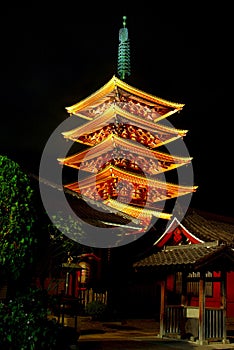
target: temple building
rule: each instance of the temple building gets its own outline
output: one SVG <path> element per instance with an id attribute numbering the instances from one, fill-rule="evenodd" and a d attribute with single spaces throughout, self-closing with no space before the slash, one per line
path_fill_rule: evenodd
<path id="1" fill-rule="evenodd" d="M 159 287 L 157 291 L 149 304 L 141 294 L 141 300 L 145 300 L 144 308 L 148 305 L 158 310 L 160 326 L 159 337 L 168 336 L 191 339 L 202 345 L 208 344 L 216 341 L 228 344 L 233 333 L 234 299 L 233 286 L 234 270 L 233 234 L 234 224 L 233 218 L 228 218 L 189 208 L 183 220 L 179 222 L 176 217 L 172 219 L 167 229 L 157 238 L 149 251 L 138 259 L 133 265 L 141 284 L 148 286 L 151 282 L 151 293 Z M 135 299 L 137 289 L 135 287 Z"/>
<path id="2" fill-rule="evenodd" d="M 84 254 L 85 260 L 75 264 L 73 260 L 67 262 L 63 267 L 73 269 L 73 276 L 66 275 L 66 291 L 73 290 L 76 297 L 79 291 L 77 284 L 86 289 L 86 278 L 91 278 L 93 264 L 102 284 L 102 266 L 108 266 L 107 276 L 111 279 L 112 301 L 120 311 L 147 312 L 157 314 L 160 325 L 159 335 L 180 338 L 190 337 L 203 345 L 215 340 L 225 343 L 229 342 L 226 318 L 234 320 L 234 295 L 233 290 L 234 266 L 233 235 L 234 223 L 208 216 L 189 207 L 183 218 L 177 218 L 174 212 L 169 210 L 166 204 L 180 197 L 192 195 L 198 189 L 196 185 L 168 180 L 171 174 L 192 165 L 192 156 L 171 153 L 176 148 L 168 146 L 186 138 L 187 130 L 176 129 L 168 121 L 171 116 L 182 111 L 184 104 L 166 100 L 128 84 L 125 80 L 130 74 L 130 47 L 125 16 L 122 27 L 119 32 L 119 40 L 118 77 L 114 74 L 106 84 L 82 100 L 66 108 L 69 115 L 78 119 L 77 127 L 62 132 L 63 142 L 70 141 L 78 147 L 78 151 L 57 159 L 60 166 L 74 171 L 79 180 L 65 182 L 62 189 L 70 198 L 70 202 L 75 212 L 81 219 L 79 224 L 86 222 L 95 227 L 110 229 L 106 237 L 111 233 L 111 228 L 119 228 L 121 235 L 128 237 L 134 236 L 139 244 L 137 252 L 133 252 L 133 244 L 130 250 L 125 240 L 120 248 L 113 245 L 105 251 L 105 264 L 102 264 L 104 253 L 100 250 L 97 255 Z M 157 229 L 155 223 L 158 219 L 167 223 L 167 229 Z M 143 242 L 142 236 L 151 235 L 151 241 Z M 90 235 L 90 231 L 84 228 L 81 234 Z M 127 257 L 131 265 L 131 270 L 126 263 Z M 53 191 L 57 187 L 51 184 Z M 85 265 L 86 273 L 82 270 Z"/>

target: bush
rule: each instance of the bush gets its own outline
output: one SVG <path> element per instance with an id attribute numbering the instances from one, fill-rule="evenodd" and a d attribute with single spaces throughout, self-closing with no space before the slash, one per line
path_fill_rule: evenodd
<path id="1" fill-rule="evenodd" d="M 108 309 L 107 305 L 100 301 L 93 301 L 86 304 L 85 311 L 86 315 L 92 316 L 93 319 L 98 320 L 102 320 L 106 318 L 108 313 Z"/>
<path id="2" fill-rule="evenodd" d="M 9 350 L 52 350 L 57 349 L 57 340 L 63 328 L 55 321 L 47 319 L 47 313 L 48 299 L 47 292 L 35 289 L 31 289 L 24 295 L 17 295 L 14 299 L 5 301 L 0 303 L 0 349 Z"/>

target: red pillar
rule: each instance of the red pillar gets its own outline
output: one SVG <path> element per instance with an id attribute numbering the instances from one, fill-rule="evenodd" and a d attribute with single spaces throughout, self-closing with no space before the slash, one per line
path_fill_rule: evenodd
<path id="1" fill-rule="evenodd" d="M 202 345 L 207 345 L 208 343 L 205 339 L 205 274 L 203 273 L 201 273 L 199 283 L 199 344 Z"/>

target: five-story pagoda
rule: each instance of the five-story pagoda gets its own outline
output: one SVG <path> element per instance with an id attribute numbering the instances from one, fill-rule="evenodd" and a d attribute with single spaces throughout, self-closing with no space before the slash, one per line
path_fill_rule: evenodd
<path id="1" fill-rule="evenodd" d="M 165 201 L 185 195 L 190 194 L 196 190 L 196 186 L 179 185 L 165 180 L 165 173 L 177 168 L 191 163 L 191 157 L 183 157 L 160 151 L 158 148 L 186 136 L 187 130 L 181 130 L 158 122 L 183 109 L 184 104 L 174 103 L 145 92 L 130 85 L 123 81 L 130 72 L 130 59 L 128 33 L 124 17 L 123 27 L 119 33 L 119 42 L 118 78 L 114 75 L 105 85 L 86 98 L 71 106 L 66 108 L 69 114 L 85 121 L 81 126 L 62 133 L 65 138 L 84 145 L 82 151 L 58 160 L 61 165 L 77 169 L 82 175 L 79 181 L 66 184 L 65 188 L 82 196 L 101 203 L 131 217 L 138 220 L 139 232 L 146 232 L 154 218 L 170 220 L 172 214 L 164 212 L 164 205 Z M 126 235 L 132 234 L 132 229 L 126 227 Z"/>

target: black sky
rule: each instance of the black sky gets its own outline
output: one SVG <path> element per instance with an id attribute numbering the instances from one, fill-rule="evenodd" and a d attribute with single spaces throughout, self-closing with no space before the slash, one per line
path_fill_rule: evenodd
<path id="1" fill-rule="evenodd" d="M 106 83 L 117 71 L 118 33 L 122 23 L 122 16 L 126 14 L 131 48 L 131 64 L 132 74 L 126 82 L 136 87 L 159 97 L 185 104 L 183 111 L 169 119 L 175 127 L 190 130 L 184 140 L 193 159 L 195 183 L 199 188 L 192 200 L 192 205 L 202 209 L 221 214 L 233 215 L 233 193 L 231 164 L 233 147 L 232 143 L 231 118 L 227 95 L 227 88 L 229 76 L 228 61 L 229 52 L 228 39 L 229 35 L 228 26 L 225 19 L 229 9 L 213 8 L 206 12 L 198 3 L 187 8 L 179 4 L 172 8 L 169 2 L 154 5 L 145 3 L 130 6 L 123 3 L 94 6 L 91 2 L 81 5 L 63 4 L 48 8 L 40 6 L 22 7 L 7 6 L 1 14 L 1 129 L 0 152 L 20 162 L 29 168 L 33 166 L 37 167 L 40 156 L 48 139 L 55 128 L 68 117 L 65 108 L 88 96 Z"/>

